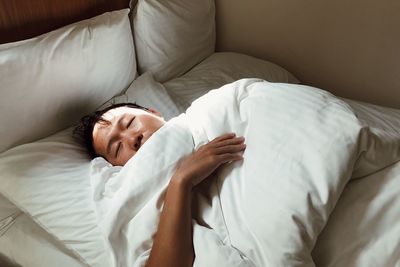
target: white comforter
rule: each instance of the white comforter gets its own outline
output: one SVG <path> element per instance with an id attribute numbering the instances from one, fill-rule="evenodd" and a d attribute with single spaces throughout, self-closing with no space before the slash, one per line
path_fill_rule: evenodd
<path id="1" fill-rule="evenodd" d="M 363 124 L 347 104 L 325 91 L 307 86 L 273 83 L 255 79 L 244 79 L 212 91 L 194 102 L 187 112 L 172 120 L 159 130 L 123 168 L 107 169 L 99 158 L 92 163 L 92 172 L 98 221 L 112 248 L 115 266 L 144 266 L 152 245 L 152 238 L 156 231 L 163 202 L 164 193 L 177 161 L 201 145 L 226 132 L 235 132 L 246 137 L 247 148 L 244 154 L 244 162 L 225 165 L 214 178 L 197 189 L 193 205 L 193 239 L 196 256 L 194 266 L 208 267 L 217 266 L 314 266 L 311 254 L 318 235 L 325 225 L 346 184 L 351 177 L 360 178 L 392 164 L 400 158 L 400 142 L 398 136 L 388 136 Z"/>

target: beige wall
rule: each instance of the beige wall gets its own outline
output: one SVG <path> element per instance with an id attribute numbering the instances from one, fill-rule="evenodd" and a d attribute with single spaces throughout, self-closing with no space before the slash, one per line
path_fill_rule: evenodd
<path id="1" fill-rule="evenodd" d="M 217 12 L 217 51 L 233 51 L 245 53 L 277 63 L 291 71 L 305 84 L 313 85 L 329 91 L 340 96 L 392 107 L 400 108 L 400 0 L 394 0 L 253 0 L 216 0 Z"/>

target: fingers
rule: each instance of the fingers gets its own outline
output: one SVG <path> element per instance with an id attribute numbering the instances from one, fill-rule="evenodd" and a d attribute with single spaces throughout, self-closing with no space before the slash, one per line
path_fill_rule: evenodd
<path id="1" fill-rule="evenodd" d="M 216 155 L 229 154 L 233 154 L 241 152 L 245 150 L 246 146 L 244 143 L 245 138 L 243 137 L 236 137 L 235 133 L 228 133 L 220 136 L 216 138 L 208 144 L 208 148 L 212 149 L 212 153 Z"/>
<path id="2" fill-rule="evenodd" d="M 199 152 L 203 153 L 207 153 L 209 155 L 213 155 L 215 160 L 218 164 L 222 164 L 227 162 L 240 160 L 244 158 L 239 154 L 246 149 L 246 144 L 244 144 L 245 138 L 243 137 L 237 137 L 235 133 L 227 133 L 217 137 L 207 144 L 206 144 L 199 148 Z"/>
<path id="3" fill-rule="evenodd" d="M 218 155 L 221 165 L 222 164 L 230 162 L 235 161 L 243 160 L 243 156 L 242 156 L 238 154 L 221 154 L 223 155 Z"/>
<path id="4" fill-rule="evenodd" d="M 244 144 L 245 138 L 243 137 L 236 137 L 235 133 L 230 133 L 221 136 L 218 138 L 214 139 L 216 142 L 215 146 L 213 150 L 215 154 L 216 155 L 217 155 L 221 164 L 222 164 L 234 161 L 243 160 L 243 156 L 239 153 L 242 152 L 246 149 L 246 144 Z"/>
<path id="5" fill-rule="evenodd" d="M 222 141 L 227 139 L 231 139 L 235 137 L 237 135 L 234 133 L 227 133 L 222 135 L 221 135 L 213 139 L 211 142 L 217 142 Z"/>
<path id="6" fill-rule="evenodd" d="M 215 148 L 215 153 L 218 155 L 229 153 L 237 153 L 241 152 L 245 150 L 246 146 L 244 143 L 238 143 L 240 144 L 228 145 L 227 145 Z"/>
<path id="7" fill-rule="evenodd" d="M 237 137 L 235 133 L 227 133 L 217 137 L 210 142 L 209 143 L 218 147 L 221 146 L 229 145 L 243 143 L 244 141 L 244 137 Z"/>
<path id="8" fill-rule="evenodd" d="M 245 140 L 245 138 L 243 137 L 235 137 L 233 138 L 222 140 L 216 143 L 216 147 L 222 147 L 226 146 L 233 145 L 243 144 Z"/>

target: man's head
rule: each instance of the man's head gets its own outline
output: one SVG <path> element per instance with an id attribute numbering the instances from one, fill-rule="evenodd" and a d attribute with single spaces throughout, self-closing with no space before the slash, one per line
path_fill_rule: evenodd
<path id="1" fill-rule="evenodd" d="M 155 132 L 164 125 L 165 121 L 157 111 L 153 109 L 148 109 L 132 103 L 121 103 L 109 107 L 103 110 L 95 112 L 82 118 L 80 124 L 74 129 L 74 134 L 83 140 L 89 152 L 93 157 L 97 156 L 101 156 L 114 165 L 124 165 L 130 158 L 134 156 L 139 149 L 151 136 Z"/>

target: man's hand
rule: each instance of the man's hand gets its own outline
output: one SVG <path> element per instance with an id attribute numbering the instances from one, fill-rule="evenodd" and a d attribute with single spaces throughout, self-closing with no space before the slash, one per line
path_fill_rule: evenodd
<path id="1" fill-rule="evenodd" d="M 218 137 L 201 147 L 190 155 L 182 159 L 178 164 L 173 179 L 178 179 L 191 188 L 192 188 L 198 184 L 206 178 L 221 165 L 229 162 L 241 160 L 243 159 L 241 153 L 245 150 L 246 146 L 244 143 L 244 137 L 238 137 L 233 133 L 228 133 Z"/>
<path id="2" fill-rule="evenodd" d="M 212 141 L 202 146 L 196 151 L 191 154 L 180 161 L 168 186 L 158 228 L 146 267 L 157 267 L 161 266 L 170 267 L 187 267 L 192 266 L 195 256 L 193 245 L 192 232 L 191 200 L 192 194 L 192 188 L 205 179 L 220 166 L 225 163 L 242 159 L 241 152 L 245 150 L 244 137 L 235 137 L 235 134 L 231 133 L 219 136 Z"/>

